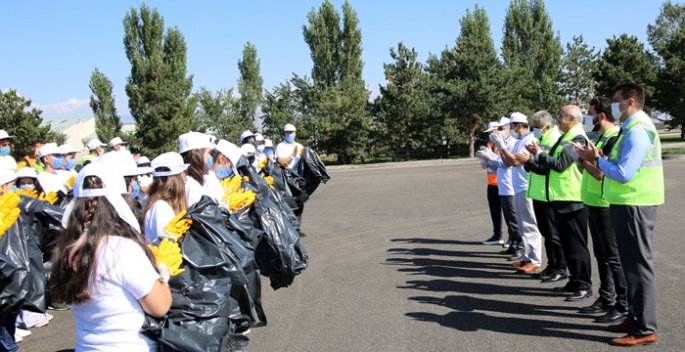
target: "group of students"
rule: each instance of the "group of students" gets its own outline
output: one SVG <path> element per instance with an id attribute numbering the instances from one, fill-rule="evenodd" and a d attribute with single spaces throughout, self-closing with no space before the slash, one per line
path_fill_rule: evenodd
<path id="1" fill-rule="evenodd" d="M 656 284 L 652 259 L 652 238 L 658 206 L 664 202 L 664 186 L 660 140 L 651 118 L 644 111 L 644 90 L 638 85 L 629 83 L 618 86 L 612 100 L 599 96 L 590 101 L 587 119 L 577 105 L 562 107 L 555 121 L 548 111 L 537 111 L 530 122 L 524 114 L 516 112 L 488 125 L 490 143 L 479 150 L 477 155 L 488 175 L 487 197 L 494 228 L 492 237 L 482 243 L 489 245 L 501 244 L 517 272 L 530 274 L 544 283 L 552 283 L 567 279 L 566 285 L 552 288 L 556 292 L 567 292 L 566 301 L 578 301 L 592 297 L 591 264 L 587 233 L 589 228 L 600 279 L 599 297 L 593 304 L 580 308 L 580 313 L 590 314 L 605 313 L 595 318 L 598 323 L 616 323 L 607 327 L 609 331 L 628 334 L 610 341 L 613 345 L 632 346 L 657 342 L 656 301 Z M 502 234 L 502 214 L 508 229 L 509 239 L 505 244 Z M 543 242 L 547 258 L 547 267 L 541 271 Z M 591 141 L 585 131 L 584 125 L 597 136 Z"/>
<path id="2" fill-rule="evenodd" d="M 2 193 L 23 191 L 27 188 L 46 193 L 58 193 L 60 200 L 71 191 L 70 199 L 63 202 L 62 228 L 52 255 L 52 270 L 48 285 L 51 302 L 70 304 L 76 323 L 76 350 L 130 351 L 156 351 L 157 343 L 140 332 L 146 314 L 155 317 L 163 317 L 171 307 L 172 297 L 167 283 L 171 275 L 170 268 L 157 262 L 149 246 L 157 246 L 165 238 L 174 239 L 165 228 L 181 213 L 207 196 L 221 206 L 228 207 L 223 197 L 226 191 L 220 180 L 240 175 L 236 167 L 244 157 L 257 175 L 267 160 L 290 169 L 296 168 L 305 148 L 295 141 L 296 129 L 291 123 L 284 127 L 284 140 L 275 150 L 272 141 L 249 131 L 241 134 L 241 146 L 198 132 L 190 132 L 179 136 L 179 152 L 167 152 L 153 158 L 131 154 L 125 147 L 126 143 L 117 137 L 110 142 L 111 152 L 104 153 L 105 144 L 95 138 L 87 144 L 89 152 L 77 165 L 75 157 L 82 152 L 69 147 L 37 141 L 32 146 L 33 155 L 26 156 L 17 163 L 10 155 L 13 137 L 0 129 L 0 169 Z M 15 325 L 17 313 L 0 316 L 0 350 L 17 351 Z M 296 214 L 301 223 L 302 206 Z"/>

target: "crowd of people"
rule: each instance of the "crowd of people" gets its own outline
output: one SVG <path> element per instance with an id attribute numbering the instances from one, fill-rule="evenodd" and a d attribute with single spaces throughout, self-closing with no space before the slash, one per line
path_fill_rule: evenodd
<path id="1" fill-rule="evenodd" d="M 97 139 L 89 140 L 86 154 L 66 144 L 61 146 L 36 140 L 31 144 L 31 153 L 17 161 L 11 156 L 14 137 L 0 129 L 0 181 L 3 197 L 17 195 L 17 202 L 31 196 L 49 203 L 60 216 L 53 245 L 48 251 L 41 247 L 45 271 L 45 303 L 48 309 L 63 310 L 71 309 L 76 321 L 76 350 L 121 351 L 157 351 L 158 341 L 141 330 L 149 318 L 162 318 L 168 313 L 175 298 L 188 301 L 193 298 L 173 296 L 174 288 L 169 279 L 187 270 L 202 270 L 181 263 L 197 254 L 181 252 L 190 241 L 184 235 L 192 222 L 185 214 L 201 203 L 221 210 L 219 224 L 226 224 L 224 239 L 222 244 L 244 263 L 238 263 L 241 277 L 249 277 L 247 260 L 259 262 L 258 236 L 278 236 L 279 227 L 254 230 L 276 216 L 281 227 L 294 229 L 297 242 L 305 234 L 300 229 L 304 203 L 313 189 L 301 179 L 306 156 L 305 147 L 295 141 L 297 132 L 295 126 L 289 124 L 284 127 L 284 140 L 275 147 L 273 141 L 248 130 L 241 134 L 240 146 L 204 133 L 190 132 L 179 136 L 179 149 L 153 157 L 134 155 L 126 149 L 127 143 L 117 136 L 109 142 L 110 151 L 105 152 L 106 145 Z M 3 298 L 0 319 L 0 351 L 17 351 L 17 343 L 31 334 L 28 328 L 44 326 L 54 317 L 50 314 L 20 309 L 26 299 L 19 297 L 13 301 Z M 217 350 L 243 350 L 247 344 L 246 334 L 257 321 L 234 323 L 236 312 L 225 317 L 231 326 Z M 261 310 L 259 284 L 251 282 L 248 311 Z M 249 206 L 264 196 L 264 204 L 277 204 L 268 209 L 263 205 L 259 211 L 280 210 L 283 214 L 255 215 Z M 242 302 L 230 286 L 223 300 Z M 299 178 L 292 188 L 310 188 L 292 195 L 289 178 Z M 293 283 L 292 278 L 285 282 L 271 283 L 274 289 Z M 306 254 L 301 248 L 300 266 L 306 268 Z M 19 219 L 5 231 L 24 226 Z M 22 213 L 32 212 L 21 202 L 18 206 Z M 11 215 L 0 212 L 2 224 Z M 234 217 L 243 212 L 248 215 L 239 221 Z M 262 248 L 261 253 L 278 256 Z M 242 253 L 251 253 L 251 258 L 245 259 Z M 282 259 L 281 267 L 290 265 Z M 203 278 L 214 274 L 202 272 Z"/>
<path id="2" fill-rule="evenodd" d="M 537 111 L 530 120 L 523 114 L 517 112 L 488 124 L 489 143 L 476 153 L 488 177 L 487 195 L 493 226 L 493 235 L 482 243 L 486 245 L 500 245 L 517 272 L 528 274 L 544 283 L 567 282 L 551 289 L 556 292 L 567 292 L 566 301 L 579 301 L 592 297 L 591 262 L 587 233 L 589 229 L 600 280 L 597 299 L 592 304 L 580 308 L 579 313 L 598 314 L 596 322 L 614 324 L 607 327 L 608 331 L 628 334 L 610 341 L 613 345 L 632 346 L 657 342 L 656 287 L 652 257 L 652 239 L 658 206 L 664 202 L 664 186 L 660 140 L 652 120 L 643 110 L 645 97 L 642 86 L 628 83 L 617 87 L 613 98 L 597 97 L 589 101 L 588 119 L 577 105 L 563 106 L 555 120 L 548 111 Z M 541 270 L 543 243 L 547 259 L 546 267 Z M 508 231 L 508 241 L 504 242 L 502 217 Z M 592 141 L 585 132 L 584 125 L 597 136 Z"/>

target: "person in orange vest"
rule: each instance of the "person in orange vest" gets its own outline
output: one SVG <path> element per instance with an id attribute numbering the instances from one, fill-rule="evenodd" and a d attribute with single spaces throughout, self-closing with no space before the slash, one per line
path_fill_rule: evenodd
<path id="1" fill-rule="evenodd" d="M 493 228 L 493 235 L 482 243 L 486 245 L 490 245 L 503 244 L 502 227 L 502 208 L 499 193 L 497 179 L 497 172 L 496 167 L 493 167 L 483 160 L 481 160 L 481 167 L 487 170 L 487 197 Z M 487 129 L 483 133 L 488 133 L 497 129 L 499 124 L 495 121 L 488 123 Z M 499 150 L 496 149 L 494 143 L 490 141 L 487 146 L 491 151 L 497 155 L 499 154 Z"/>

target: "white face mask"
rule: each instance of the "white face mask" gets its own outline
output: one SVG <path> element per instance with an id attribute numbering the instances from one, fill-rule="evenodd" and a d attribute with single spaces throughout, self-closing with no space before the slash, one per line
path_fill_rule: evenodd
<path id="1" fill-rule="evenodd" d="M 263 145 L 259 145 L 257 148 L 257 149 L 259 152 L 263 152 L 265 148 L 265 146 Z"/>
<path id="2" fill-rule="evenodd" d="M 620 109 L 620 104 L 624 102 L 626 100 L 619 102 L 615 102 L 611 104 L 612 112 L 613 117 L 617 120 L 621 120 L 620 119 L 623 114 L 627 109 L 622 111 Z"/>
<path id="3" fill-rule="evenodd" d="M 153 181 L 154 176 L 141 176 L 138 178 L 138 182 L 140 186 L 141 187 L 146 187 L 150 186 Z"/>
<path id="4" fill-rule="evenodd" d="M 121 147 L 120 145 L 120 151 L 122 151 L 126 150 L 126 147 L 122 145 Z"/>
<path id="5" fill-rule="evenodd" d="M 508 135 L 506 131 L 498 131 L 499 135 L 503 138 L 502 139 L 506 140 L 508 137 Z"/>
<path id="6" fill-rule="evenodd" d="M 513 138 L 517 139 L 519 138 L 519 134 L 515 131 L 514 130 L 510 130 L 510 134 Z"/>

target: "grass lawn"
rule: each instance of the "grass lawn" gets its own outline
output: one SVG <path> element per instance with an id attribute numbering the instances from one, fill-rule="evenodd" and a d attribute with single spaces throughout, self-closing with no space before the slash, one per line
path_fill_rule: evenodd
<path id="1" fill-rule="evenodd" d="M 674 134 L 674 135 L 661 136 L 660 139 L 662 144 L 673 143 L 680 143 L 685 142 L 685 139 L 680 138 L 680 135 L 678 135 Z"/>
<path id="2" fill-rule="evenodd" d="M 673 149 L 663 149 L 662 151 L 662 155 L 666 155 L 681 154 L 685 154 L 685 148 L 677 148 Z"/>

